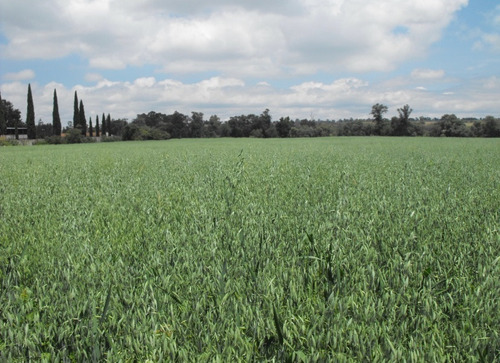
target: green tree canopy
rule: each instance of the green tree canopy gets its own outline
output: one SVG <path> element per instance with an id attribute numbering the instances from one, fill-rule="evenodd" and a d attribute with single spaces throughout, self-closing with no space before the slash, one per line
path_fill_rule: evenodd
<path id="1" fill-rule="evenodd" d="M 410 128 L 410 124 L 409 117 L 413 110 L 412 110 L 408 104 L 407 104 L 400 108 L 398 110 L 399 117 L 392 118 L 391 124 L 392 130 L 392 134 L 396 136 L 408 136 L 412 134 Z"/>
<path id="2" fill-rule="evenodd" d="M 441 117 L 441 120 L 439 121 L 440 133 L 441 136 L 454 137 L 459 137 L 468 136 L 468 131 L 463 120 L 459 119 L 455 114 L 446 114 Z"/>
<path id="3" fill-rule="evenodd" d="M 374 105 L 373 104 L 370 114 L 374 117 L 375 123 L 375 131 L 378 135 L 382 134 L 383 124 L 384 123 L 383 114 L 387 112 L 388 111 L 388 107 L 382 104 L 378 103 Z"/>

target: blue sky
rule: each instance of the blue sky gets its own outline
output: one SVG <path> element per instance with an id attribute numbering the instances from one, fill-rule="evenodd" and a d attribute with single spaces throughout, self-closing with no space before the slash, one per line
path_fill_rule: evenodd
<path id="1" fill-rule="evenodd" d="M 248 1 L 212 0 L 208 6 L 193 0 L 48 0 L 41 2 L 30 0 L 0 0 L 0 90 L 3 98 L 12 102 L 25 116 L 27 85 L 32 85 L 36 118 L 51 123 L 53 89 L 57 89 L 62 122 L 72 119 L 74 90 L 84 102 L 87 117 L 109 113 L 115 118 L 133 119 L 138 113 L 153 111 L 166 113 L 200 111 L 207 117 L 214 114 L 226 119 L 233 115 L 261 112 L 268 107 L 274 119 L 281 117 L 334 119 L 368 117 L 373 103 L 385 103 L 389 108 L 388 116 L 397 114 L 397 108 L 409 103 L 415 116 L 439 117 L 449 112 L 462 117 L 500 116 L 500 5 L 490 0 L 377 0 L 260 0 Z"/>

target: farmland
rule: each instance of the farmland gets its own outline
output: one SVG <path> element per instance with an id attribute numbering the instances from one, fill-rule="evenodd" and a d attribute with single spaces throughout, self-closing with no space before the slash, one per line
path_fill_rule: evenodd
<path id="1" fill-rule="evenodd" d="M 264 361 L 269 360 L 309 361 L 334 360 L 491 361 L 500 359 L 500 141 L 494 139 L 365 138 L 277 139 L 206 139 L 0 148 L 0 361 L 120 361 Z"/>

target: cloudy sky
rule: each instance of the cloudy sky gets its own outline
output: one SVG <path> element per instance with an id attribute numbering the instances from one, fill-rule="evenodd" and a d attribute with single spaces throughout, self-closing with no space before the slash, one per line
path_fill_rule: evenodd
<path id="1" fill-rule="evenodd" d="M 224 120 L 233 115 L 260 113 L 268 107 L 275 121 L 280 117 L 330 119 L 368 117 L 372 104 L 383 103 L 389 107 L 388 117 L 397 114 L 397 108 L 409 103 L 414 111 L 412 115 L 438 117 L 448 112 L 463 117 L 500 116 L 500 5 L 494 0 L 216 0 L 209 1 L 186 0 L 0 0 L 0 89 L 2 98 L 11 101 L 25 119 L 27 86 L 31 83 L 35 106 L 36 119 L 51 122 L 53 89 L 57 89 L 62 123 L 72 119 L 74 90 L 83 99 L 87 117 L 110 112 L 113 118 L 134 119 L 137 114 L 152 111 L 166 113 L 200 111 L 207 118 L 214 113 Z"/>

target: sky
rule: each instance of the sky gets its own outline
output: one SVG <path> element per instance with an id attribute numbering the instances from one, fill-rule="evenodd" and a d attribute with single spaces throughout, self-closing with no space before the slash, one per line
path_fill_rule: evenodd
<path id="1" fill-rule="evenodd" d="M 215 114 L 223 120 L 242 114 L 259 114 L 267 108 L 275 121 L 282 117 L 332 120 L 370 117 L 371 106 L 378 102 L 388 106 L 387 118 L 397 114 L 397 109 L 408 103 L 413 110 L 412 117 L 439 117 L 452 113 L 460 117 L 500 116 L 500 4 L 493 0 L 216 0 L 208 2 L 190 0 L 0 0 L 0 90 L 2 98 L 8 100 L 26 116 L 28 83 L 32 86 L 36 121 L 52 122 L 53 92 L 57 90 L 59 110 L 63 124 L 72 119 L 74 91 L 83 102 L 87 118 L 110 113 L 113 119 L 124 118 L 131 121 L 139 114 L 153 111 L 168 114 L 176 111 L 189 115 L 193 112 L 203 112 L 206 119 Z"/>

